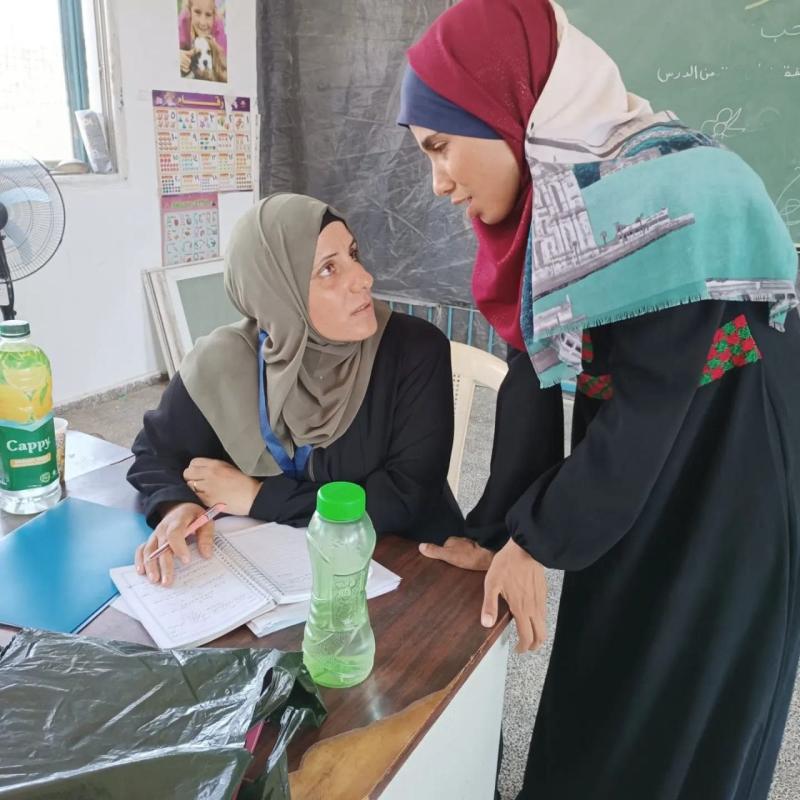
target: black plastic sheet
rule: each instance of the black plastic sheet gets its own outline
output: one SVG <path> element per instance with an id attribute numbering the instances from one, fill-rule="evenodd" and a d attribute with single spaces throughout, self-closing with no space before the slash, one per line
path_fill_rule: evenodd
<path id="1" fill-rule="evenodd" d="M 289 800 L 285 747 L 302 724 L 319 725 L 326 715 L 322 701 L 302 663 L 301 654 L 259 649 L 226 649 L 158 650 L 140 645 L 24 629 L 0 654 L 0 798 L 59 798 L 121 798 L 232 798 L 238 790 L 238 800 Z M 244 747 L 245 735 L 253 724 L 265 718 L 280 722 L 281 732 L 264 774 L 256 781 L 238 786 L 253 757 Z"/>

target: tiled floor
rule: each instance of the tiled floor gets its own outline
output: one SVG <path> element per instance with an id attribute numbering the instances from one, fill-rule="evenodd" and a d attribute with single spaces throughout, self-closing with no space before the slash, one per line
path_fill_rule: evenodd
<path id="1" fill-rule="evenodd" d="M 550 654 L 561 586 L 561 573 L 550 573 L 548 608 L 550 636 L 547 646 L 539 653 L 511 656 L 506 688 L 504 718 L 505 756 L 501 772 L 500 785 L 503 800 L 513 799 L 520 787 L 536 710 Z M 156 406 L 165 385 L 161 384 L 144 388 L 106 402 L 74 408 L 64 414 L 73 429 L 95 434 L 122 446 L 129 447 L 140 428 L 143 412 Z M 465 510 L 471 508 L 479 497 L 488 472 L 494 413 L 493 393 L 479 389 L 476 394 L 462 472 L 462 484 L 459 490 L 459 500 Z M 796 690 L 770 800 L 798 800 L 800 796 L 800 699 Z"/>
<path id="2" fill-rule="evenodd" d="M 67 419 L 72 429 L 99 436 L 118 445 L 129 448 L 141 427 L 144 412 L 157 406 L 166 383 L 150 385 L 101 403 L 86 403 L 78 407 L 73 407 L 59 414 Z"/>

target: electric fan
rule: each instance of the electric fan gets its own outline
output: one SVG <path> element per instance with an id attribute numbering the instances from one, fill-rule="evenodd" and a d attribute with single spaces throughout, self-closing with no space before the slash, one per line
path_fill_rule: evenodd
<path id="1" fill-rule="evenodd" d="M 15 319 L 13 282 L 29 276 L 40 269 L 49 261 L 62 241 L 65 224 L 65 210 L 60 190 L 45 166 L 30 156 L 16 154 L 9 156 L 0 151 L 0 280 L 6 287 L 5 303 L 0 299 L 3 320 Z"/>

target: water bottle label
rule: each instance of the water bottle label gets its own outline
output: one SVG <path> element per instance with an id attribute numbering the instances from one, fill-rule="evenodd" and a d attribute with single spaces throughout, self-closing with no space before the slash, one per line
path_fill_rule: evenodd
<path id="1" fill-rule="evenodd" d="M 28 425 L 0 424 L 0 488 L 9 491 L 20 491 L 39 488 L 50 485 L 57 479 L 56 444 L 53 417 L 49 415 L 43 420 L 39 420 Z"/>
<path id="2" fill-rule="evenodd" d="M 347 628 L 361 625 L 366 595 L 366 585 L 368 573 L 368 569 L 364 569 L 348 575 L 334 575 L 332 589 L 332 621 L 335 627 Z"/>

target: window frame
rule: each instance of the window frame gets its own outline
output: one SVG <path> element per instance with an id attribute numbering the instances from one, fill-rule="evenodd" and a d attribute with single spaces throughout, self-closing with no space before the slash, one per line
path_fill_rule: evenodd
<path id="1" fill-rule="evenodd" d="M 73 153 L 80 147 L 77 153 L 71 156 L 89 164 L 74 115 L 74 97 L 66 71 L 70 66 L 84 72 L 78 77 L 84 81 L 87 88 L 91 86 L 87 42 L 94 44 L 93 52 L 96 56 L 98 90 L 94 105 L 86 104 L 101 115 L 113 170 L 108 173 L 58 171 L 58 162 L 48 160 L 42 162 L 59 182 L 67 182 L 102 179 L 106 181 L 126 177 L 122 156 L 123 150 L 123 106 L 116 32 L 113 20 L 110 0 L 59 0 L 59 12 L 66 8 L 73 14 L 80 13 L 83 53 L 78 53 L 73 49 L 79 41 L 73 37 L 67 37 L 62 27 L 62 40 L 64 48 L 64 65 L 69 107 L 70 128 L 73 141 Z M 92 16 L 86 14 L 87 6 Z M 90 89 L 87 96 L 92 99 Z"/>
<path id="2" fill-rule="evenodd" d="M 86 52 L 86 35 L 82 0 L 59 0 L 59 23 L 63 52 L 63 61 L 69 113 L 68 117 L 72 141 L 72 157 L 86 162 L 88 160 L 75 117 L 76 110 L 90 107 L 90 98 Z"/>

